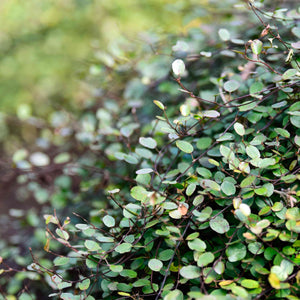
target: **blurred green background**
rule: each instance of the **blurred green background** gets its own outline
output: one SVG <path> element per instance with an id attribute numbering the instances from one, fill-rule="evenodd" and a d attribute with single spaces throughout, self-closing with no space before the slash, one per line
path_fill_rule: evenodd
<path id="1" fill-rule="evenodd" d="M 89 71 L 95 60 L 105 60 L 109 66 L 111 58 L 108 53 L 115 52 L 116 56 L 121 48 L 117 45 L 122 39 L 131 43 L 133 57 L 139 52 L 139 48 L 147 46 L 146 31 L 148 36 L 155 35 L 156 41 L 172 34 L 182 35 L 190 28 L 199 26 L 201 13 L 194 8 L 201 4 L 203 8 L 207 3 L 214 3 L 219 1 L 205 0 L 188 0 L 184 1 L 164 0 L 62 0 L 58 1 L 52 0 L 1 0 L 0 5 L 0 95 L 0 152 L 12 153 L 18 148 L 34 141 L 36 124 L 31 122 L 30 126 L 21 122 L 33 116 L 38 117 L 47 122 L 52 112 L 63 109 L 70 111 L 77 111 L 83 108 L 91 95 L 91 89 L 86 80 Z"/>
<path id="2" fill-rule="evenodd" d="M 76 105 L 82 101 L 85 96 L 80 80 L 84 74 L 96 48 L 105 52 L 110 44 L 125 35 L 128 39 L 138 40 L 139 34 L 144 31 L 160 33 L 177 33 L 181 31 L 184 23 L 182 11 L 186 9 L 192 9 L 193 4 L 200 1 L 146 0 L 115 0 L 111 1 L 103 0 L 63 0 L 59 1 L 49 0 L 2 0 L 0 6 L 0 17 L 1 21 L 0 36 L 0 91 L 1 95 L 0 108 L 3 112 L 13 113 L 26 108 L 20 104 L 31 104 L 30 108 L 35 114 L 42 115 L 51 111 L 53 107 L 65 104 Z"/>

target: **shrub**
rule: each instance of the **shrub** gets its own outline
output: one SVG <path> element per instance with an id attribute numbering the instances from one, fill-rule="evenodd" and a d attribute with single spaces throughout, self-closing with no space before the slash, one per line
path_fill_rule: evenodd
<path id="1" fill-rule="evenodd" d="M 34 255 L 29 270 L 41 273 L 54 291 L 51 295 L 64 299 L 243 299 L 276 298 L 297 299 L 300 278 L 299 267 L 299 173 L 300 120 L 298 43 L 293 40 L 300 35 L 296 25 L 297 11 L 279 9 L 272 13 L 263 11 L 262 5 L 249 1 L 250 11 L 259 18 L 263 30 L 253 29 L 253 24 L 248 25 L 250 30 L 242 35 L 235 29 L 217 28 L 210 38 L 206 35 L 207 47 L 201 47 L 201 55 L 191 55 L 187 49 L 204 40 L 203 31 L 191 30 L 189 36 L 177 42 L 173 49 L 173 56 L 151 58 L 147 63 L 143 61 L 134 67 L 139 76 L 128 79 L 123 90 L 126 101 L 122 107 L 113 100 L 109 89 L 100 91 L 104 106 L 85 112 L 75 133 L 79 145 L 70 138 L 71 147 L 67 152 L 74 156 L 73 148 L 79 149 L 76 162 L 70 163 L 67 155 L 64 176 L 57 179 L 60 183 L 60 192 L 74 196 L 67 178 L 81 177 L 80 190 L 72 207 L 76 216 L 64 217 L 56 212 L 44 214 L 47 240 L 44 249 L 54 256 L 52 267 L 45 267 Z M 154 94 L 164 94 L 165 100 L 148 101 Z M 115 70 L 117 77 L 125 70 L 123 65 Z M 158 115 L 153 121 L 150 117 L 154 106 Z M 31 159 L 33 163 L 41 161 L 45 154 L 40 154 L 36 161 Z M 60 202 L 55 196 L 52 200 L 53 207 Z M 172 67 L 160 69 L 166 62 Z M 278 27 L 268 22 L 278 22 Z"/>

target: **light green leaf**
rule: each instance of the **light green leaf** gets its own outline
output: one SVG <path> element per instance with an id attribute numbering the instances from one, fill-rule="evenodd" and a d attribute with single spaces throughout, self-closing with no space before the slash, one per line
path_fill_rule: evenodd
<path id="1" fill-rule="evenodd" d="M 246 288 L 251 289 L 259 288 L 259 282 L 251 279 L 245 279 L 241 281 L 241 285 Z"/>
<path id="2" fill-rule="evenodd" d="M 230 39 L 230 33 L 227 29 L 223 28 L 221 28 L 220 30 L 219 28 L 218 34 L 221 39 L 221 40 L 225 41 L 229 41 Z"/>
<path id="3" fill-rule="evenodd" d="M 238 244 L 230 245 L 226 250 L 226 254 L 230 262 L 235 262 L 241 260 L 246 256 L 247 250 L 246 246 L 241 243 L 236 243 Z"/>
<path id="4" fill-rule="evenodd" d="M 251 214 L 251 210 L 249 206 L 247 204 L 243 203 L 241 203 L 239 207 L 239 209 L 242 213 L 243 215 L 247 217 Z"/>
<path id="5" fill-rule="evenodd" d="M 109 267 L 112 272 L 120 273 L 123 269 L 123 266 L 121 265 L 110 265 Z"/>
<path id="6" fill-rule="evenodd" d="M 261 82 L 257 82 L 253 83 L 250 87 L 250 94 L 256 94 L 262 91 L 262 90 L 264 86 Z"/>
<path id="7" fill-rule="evenodd" d="M 148 193 L 144 187 L 140 186 L 134 186 L 130 191 L 130 195 L 135 199 L 140 201 L 144 201 L 148 196 Z"/>
<path id="8" fill-rule="evenodd" d="M 295 126 L 295 127 L 300 128 L 300 116 L 294 115 L 293 114 L 290 118 L 291 123 Z"/>
<path id="9" fill-rule="evenodd" d="M 163 261 L 167 261 L 171 259 L 174 253 L 174 250 L 172 249 L 167 249 L 162 251 L 160 251 L 158 256 L 159 260 Z"/>
<path id="10" fill-rule="evenodd" d="M 220 113 L 218 111 L 212 110 L 206 110 L 208 111 L 203 111 L 203 116 L 206 117 L 212 118 L 216 118 L 220 116 Z"/>
<path id="11" fill-rule="evenodd" d="M 163 266 L 163 264 L 161 260 L 157 259 L 150 259 L 148 263 L 148 266 L 152 271 L 159 272 Z"/>
<path id="12" fill-rule="evenodd" d="M 154 172 L 153 171 L 153 169 L 149 168 L 142 168 L 144 169 L 140 169 L 136 171 L 136 174 L 140 175 L 141 174 L 146 174 Z"/>
<path id="13" fill-rule="evenodd" d="M 132 245 L 129 243 L 123 243 L 119 245 L 115 248 L 115 251 L 122 254 L 122 253 L 126 253 L 131 251 Z"/>
<path id="14" fill-rule="evenodd" d="M 124 277 L 132 278 L 136 278 L 137 276 L 137 272 L 133 270 L 129 269 L 125 269 L 121 271 L 120 275 Z"/>
<path id="15" fill-rule="evenodd" d="M 297 70 L 295 69 L 289 69 L 285 71 L 282 76 L 282 79 L 285 80 L 289 79 L 293 77 L 297 74 Z"/>
<path id="16" fill-rule="evenodd" d="M 56 257 L 53 262 L 55 266 L 59 266 L 64 265 L 68 263 L 70 259 L 67 257 Z"/>
<path id="17" fill-rule="evenodd" d="M 231 182 L 227 181 L 223 181 L 223 183 L 221 185 L 221 189 L 227 196 L 234 195 L 236 193 L 236 189 L 235 185 Z"/>
<path id="18" fill-rule="evenodd" d="M 188 142 L 180 140 L 177 140 L 176 142 L 176 146 L 182 151 L 186 153 L 192 153 L 194 150 L 193 146 Z"/>
<path id="19" fill-rule="evenodd" d="M 242 298 L 243 299 L 247 299 L 248 297 L 248 293 L 243 287 L 237 286 L 233 286 L 231 289 L 234 294 Z"/>
<path id="20" fill-rule="evenodd" d="M 195 192 L 196 188 L 197 185 L 193 183 L 191 184 L 189 184 L 186 190 L 186 195 L 189 196 L 190 196 Z"/>
<path id="21" fill-rule="evenodd" d="M 242 136 L 245 135 L 245 130 L 244 126 L 240 123 L 236 122 L 234 125 L 234 129 L 238 135 Z"/>
<path id="22" fill-rule="evenodd" d="M 155 100 L 153 101 L 156 106 L 157 106 L 162 110 L 166 109 L 165 108 L 163 104 L 159 101 L 157 100 Z"/>
<path id="23" fill-rule="evenodd" d="M 209 137 L 203 137 L 198 140 L 196 145 L 199 150 L 203 150 L 209 148 L 209 147 L 212 143 L 212 139 Z"/>
<path id="24" fill-rule="evenodd" d="M 208 265 L 214 261 L 214 257 L 215 258 L 213 253 L 211 252 L 206 252 L 202 254 L 198 257 L 197 264 L 199 267 L 203 267 Z"/>
<path id="25" fill-rule="evenodd" d="M 262 50 L 263 44 L 260 40 L 256 39 L 253 42 L 252 40 L 251 47 L 253 54 L 258 55 L 260 54 Z"/>
<path id="26" fill-rule="evenodd" d="M 135 156 L 127 154 L 123 154 L 125 155 L 123 157 L 125 161 L 131 164 L 137 164 L 138 162 L 138 160 Z"/>
<path id="27" fill-rule="evenodd" d="M 238 82 L 235 80 L 230 80 L 224 83 L 224 88 L 226 91 L 231 93 L 232 92 L 238 89 L 240 85 L 239 82 Z"/>
<path id="28" fill-rule="evenodd" d="M 104 216 L 102 220 L 104 224 L 108 227 L 114 227 L 115 225 L 115 219 L 111 216 L 109 215 L 105 215 L 107 216 Z"/>
<path id="29" fill-rule="evenodd" d="M 86 248 L 90 251 L 97 251 L 101 249 L 98 243 L 92 240 L 86 240 L 84 244 Z"/>
<path id="30" fill-rule="evenodd" d="M 88 279 L 82 280 L 84 281 L 79 282 L 78 286 L 80 290 L 87 290 L 89 288 L 90 284 L 90 279 L 86 278 Z"/>
<path id="31" fill-rule="evenodd" d="M 258 167 L 262 169 L 267 168 L 272 165 L 275 165 L 276 164 L 276 160 L 273 158 L 262 158 L 264 159 L 260 159 L 258 163 Z"/>
<path id="32" fill-rule="evenodd" d="M 216 191 L 220 191 L 221 189 L 221 188 L 218 183 L 217 183 L 214 181 L 207 179 L 202 179 L 201 181 L 200 179 L 200 184 L 203 189 L 211 189 Z"/>
<path id="33" fill-rule="evenodd" d="M 250 145 L 246 147 L 246 152 L 249 157 L 253 159 L 260 158 L 260 153 L 258 149 L 254 146 L 252 145 Z"/>
<path id="34" fill-rule="evenodd" d="M 56 234 L 61 238 L 65 240 L 68 240 L 69 239 L 69 235 L 67 231 L 57 228 L 56 230 Z"/>
<path id="35" fill-rule="evenodd" d="M 249 176 L 242 180 L 241 185 L 240 183 L 241 188 L 245 188 L 245 187 L 249 186 L 255 181 L 256 177 L 251 175 L 252 176 Z"/>
<path id="36" fill-rule="evenodd" d="M 173 73 L 177 76 L 182 76 L 184 74 L 185 70 L 185 65 L 183 61 L 184 60 L 179 59 L 175 59 L 177 60 L 173 61 L 172 66 Z"/>
<path id="37" fill-rule="evenodd" d="M 223 262 L 221 261 L 219 261 L 213 268 L 213 269 L 216 273 L 220 275 L 220 274 L 224 273 L 225 269 L 225 266 Z"/>
<path id="38" fill-rule="evenodd" d="M 184 298 L 183 294 L 180 290 L 176 289 L 174 290 L 173 290 L 169 292 L 164 296 L 163 300 L 183 300 Z"/>
<path id="39" fill-rule="evenodd" d="M 275 132 L 283 137 L 288 138 L 290 137 L 290 133 L 286 130 L 282 128 L 275 128 L 275 130 L 274 128 Z"/>
<path id="40" fill-rule="evenodd" d="M 206 248 L 206 246 L 205 242 L 198 238 L 196 238 L 190 241 L 188 241 L 188 246 L 191 250 L 195 250 L 200 252 L 204 252 Z"/>
<path id="41" fill-rule="evenodd" d="M 230 228 L 229 224 L 227 220 L 219 216 L 216 217 L 210 220 L 209 224 L 211 228 L 212 229 L 216 232 L 222 234 L 226 233 Z"/>
<path id="42" fill-rule="evenodd" d="M 153 138 L 149 137 L 145 138 L 146 137 L 140 137 L 139 139 L 139 143 L 145 147 L 147 148 L 154 149 L 156 148 L 157 144 L 157 143 Z"/>
<path id="43" fill-rule="evenodd" d="M 180 275 L 185 278 L 188 279 L 190 279 L 199 278 L 201 274 L 200 269 L 201 268 L 191 265 L 187 266 L 185 266 L 180 269 Z"/>

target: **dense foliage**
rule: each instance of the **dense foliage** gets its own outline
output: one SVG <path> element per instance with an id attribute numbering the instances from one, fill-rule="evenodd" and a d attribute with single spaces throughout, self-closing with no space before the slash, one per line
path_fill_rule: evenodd
<path id="1" fill-rule="evenodd" d="M 38 250 L 31 252 L 33 262 L 22 272 L 18 272 L 10 281 L 19 284 L 20 290 L 13 290 L 12 285 L 1 279 L 7 294 L 18 294 L 26 300 L 32 289 L 59 299 L 204 299 L 298 299 L 300 286 L 299 255 L 300 243 L 298 237 L 300 232 L 299 191 L 300 104 L 299 95 L 299 46 L 300 28 L 297 24 L 300 13 L 295 7 L 270 8 L 269 3 L 238 4 L 234 1 L 228 1 L 232 6 L 224 12 L 228 18 L 226 23 L 214 26 L 193 28 L 181 37 L 170 37 L 172 46 L 151 41 L 151 49 L 145 49 L 141 60 L 118 60 L 112 52 L 106 59 L 93 65 L 87 81 L 95 86 L 95 100 L 83 111 L 79 121 L 66 111 L 59 111 L 54 115 L 51 126 L 41 131 L 40 150 L 29 155 L 26 150 L 18 150 L 13 158 L 18 170 L 23 193 L 35 198 L 41 204 L 49 203 L 51 208 L 40 208 L 46 224 L 46 238 L 44 242 L 44 254 Z M 4 263 L 10 256 L 5 253 L 2 272 L 7 276 L 15 269 Z M 119 50 L 128 56 L 132 51 L 129 42 L 124 42 Z M 27 289 L 20 288 L 23 279 L 38 280 L 38 285 L 26 282 Z M 113 68 L 109 65 L 110 60 L 116 62 Z M 41 288 L 41 282 L 49 286 Z"/>

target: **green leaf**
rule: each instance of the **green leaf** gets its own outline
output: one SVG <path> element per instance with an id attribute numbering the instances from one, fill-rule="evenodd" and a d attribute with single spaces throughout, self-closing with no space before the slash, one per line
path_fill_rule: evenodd
<path id="1" fill-rule="evenodd" d="M 233 286 L 231 289 L 234 294 L 242 298 L 243 299 L 247 299 L 248 297 L 248 293 L 243 287 L 237 286 Z"/>
<path id="2" fill-rule="evenodd" d="M 246 147 L 246 152 L 249 157 L 253 159 L 260 158 L 260 153 L 258 149 L 254 146 L 252 145 L 250 145 Z"/>
<path id="3" fill-rule="evenodd" d="M 53 262 L 55 266 L 59 266 L 64 265 L 68 263 L 70 259 L 67 257 L 56 257 Z"/>
<path id="4" fill-rule="evenodd" d="M 261 82 L 257 82 L 253 83 L 250 87 L 250 94 L 256 94 L 262 91 L 262 90 L 264 86 Z"/>
<path id="5" fill-rule="evenodd" d="M 275 130 L 274 128 L 275 132 L 283 137 L 288 138 L 290 138 L 290 133 L 286 130 L 282 128 L 275 128 Z"/>
<path id="6" fill-rule="evenodd" d="M 138 215 L 138 213 L 141 209 L 141 206 L 136 204 L 130 203 L 126 205 L 123 210 L 123 214 L 125 218 L 129 218 L 129 219 L 134 217 Z"/>
<path id="7" fill-rule="evenodd" d="M 219 28 L 218 34 L 220 38 L 224 41 L 229 41 L 230 39 L 230 33 L 227 29 L 223 28 L 221 28 L 220 30 Z"/>
<path id="8" fill-rule="evenodd" d="M 240 85 L 239 82 L 238 82 L 235 80 L 230 80 L 224 83 L 224 88 L 226 91 L 231 93 L 232 92 L 238 89 Z"/>
<path id="9" fill-rule="evenodd" d="M 157 144 L 157 143 L 154 139 L 150 137 L 146 138 L 144 137 L 140 137 L 139 139 L 139 143 L 143 146 L 147 148 L 154 149 L 156 148 Z"/>
<path id="10" fill-rule="evenodd" d="M 163 300 L 183 300 L 184 298 L 183 294 L 180 290 L 176 289 L 174 290 L 169 292 L 164 296 Z"/>
<path id="11" fill-rule="evenodd" d="M 79 283 L 78 285 L 80 290 L 87 290 L 89 288 L 90 284 L 90 279 L 86 279 L 80 282 Z"/>
<path id="12" fill-rule="evenodd" d="M 197 185 L 193 183 L 191 184 L 189 184 L 186 190 L 186 195 L 189 196 L 190 196 L 195 192 L 196 188 Z"/>
<path id="13" fill-rule="evenodd" d="M 246 101 L 241 104 L 243 105 L 238 106 L 239 111 L 243 112 L 245 111 L 249 111 L 256 107 L 257 105 L 258 104 L 254 101 Z"/>
<path id="14" fill-rule="evenodd" d="M 177 140 L 176 142 L 176 146 L 182 151 L 186 153 L 192 153 L 194 150 L 193 146 L 188 142 L 180 140 Z"/>
<path id="15" fill-rule="evenodd" d="M 74 295 L 70 293 L 62 293 L 60 296 L 61 299 L 64 300 L 80 300 L 80 296 L 78 295 Z"/>
<path id="16" fill-rule="evenodd" d="M 242 136 L 245 135 L 245 130 L 244 126 L 240 123 L 236 122 L 234 125 L 234 129 L 238 135 Z"/>
<path id="17" fill-rule="evenodd" d="M 271 211 L 271 207 L 270 206 L 266 206 L 264 207 L 260 210 L 258 214 L 259 216 L 267 214 Z"/>
<path id="18" fill-rule="evenodd" d="M 175 59 L 177 60 L 173 61 L 172 66 L 173 73 L 177 76 L 182 76 L 184 74 L 185 70 L 185 65 L 183 61 L 184 60 L 179 59 Z"/>
<path id="19" fill-rule="evenodd" d="M 220 113 L 218 111 L 212 110 L 206 110 L 208 111 L 203 111 L 203 116 L 206 117 L 212 118 L 216 118 L 220 116 Z"/>
<path id="20" fill-rule="evenodd" d="M 260 54 L 262 50 L 263 44 L 260 40 L 256 39 L 253 42 L 252 40 L 251 47 L 253 54 L 258 55 Z"/>
<path id="21" fill-rule="evenodd" d="M 102 220 L 104 224 L 108 227 L 114 227 L 115 225 L 115 219 L 111 216 L 109 215 L 105 215 L 107 216 L 104 216 Z"/>
<path id="22" fill-rule="evenodd" d="M 124 154 L 124 160 L 129 163 L 132 164 L 137 164 L 138 162 L 138 160 L 135 156 L 127 154 Z"/>
<path id="23" fill-rule="evenodd" d="M 144 201 L 148 196 L 148 193 L 144 187 L 140 186 L 134 186 L 130 191 L 130 195 L 135 199 L 140 201 Z"/>
<path id="24" fill-rule="evenodd" d="M 214 257 L 215 258 L 213 253 L 211 252 L 206 252 L 202 254 L 201 254 L 198 259 L 197 261 L 197 265 L 200 267 L 202 267 L 206 266 L 214 261 Z"/>
<path id="25" fill-rule="evenodd" d="M 255 181 L 256 177 L 251 175 L 252 176 L 249 176 L 242 180 L 241 185 L 240 183 L 241 188 L 245 188 L 245 187 L 249 186 Z"/>
<path id="26" fill-rule="evenodd" d="M 188 246 L 191 250 L 195 250 L 200 252 L 204 252 L 207 246 L 206 246 L 205 242 L 198 238 L 196 238 L 190 241 L 188 241 Z"/>
<path id="27" fill-rule="evenodd" d="M 166 249 L 166 250 L 161 251 L 158 256 L 159 260 L 163 261 L 167 261 L 171 259 L 174 253 L 174 250 L 170 249 Z"/>
<path id="28" fill-rule="evenodd" d="M 91 251 L 97 251 L 101 249 L 98 243 L 94 241 L 90 240 L 86 240 L 84 244 L 87 249 Z"/>
<path id="29" fill-rule="evenodd" d="M 254 192 L 258 195 L 262 196 L 266 196 L 267 194 L 267 188 L 263 186 L 255 189 L 254 188 Z"/>
<path id="30" fill-rule="evenodd" d="M 162 110 L 166 109 L 165 108 L 163 104 L 159 101 L 157 100 L 155 100 L 153 101 L 156 106 L 157 106 Z"/>
<path id="31" fill-rule="evenodd" d="M 297 74 L 297 70 L 295 69 L 289 69 L 287 70 L 283 73 L 282 78 L 283 80 L 287 80 L 293 77 Z"/>
<path id="32" fill-rule="evenodd" d="M 109 267 L 112 272 L 120 273 L 123 269 L 123 266 L 121 265 L 110 265 Z"/>
<path id="33" fill-rule="evenodd" d="M 131 251 L 132 245 L 129 243 L 123 243 L 119 245 L 115 248 L 115 251 L 122 254 L 122 253 L 126 253 Z"/>
<path id="34" fill-rule="evenodd" d="M 226 250 L 226 254 L 230 262 L 234 262 L 242 260 L 246 256 L 247 252 L 247 250 L 246 246 L 241 243 L 237 243 L 239 244 L 230 245 Z"/>
<path id="35" fill-rule="evenodd" d="M 260 159 L 258 163 L 258 167 L 262 169 L 268 168 L 269 166 L 274 165 L 276 164 L 276 160 L 273 158 L 262 158 L 264 159 Z"/>
<path id="36" fill-rule="evenodd" d="M 199 166 L 196 170 L 197 173 L 204 178 L 206 178 L 207 179 L 212 177 L 212 175 L 211 171 L 206 168 L 200 167 Z"/>
<path id="37" fill-rule="evenodd" d="M 65 240 L 68 240 L 69 239 L 69 235 L 68 232 L 67 232 L 64 230 L 57 228 L 56 230 L 56 234 L 61 238 Z"/>
<path id="38" fill-rule="evenodd" d="M 148 263 L 148 266 L 152 271 L 159 272 L 163 266 L 163 264 L 161 260 L 157 259 L 150 259 Z"/>
<path id="39" fill-rule="evenodd" d="M 300 136 L 295 136 L 294 140 L 298 147 L 300 147 Z"/>
<path id="40" fill-rule="evenodd" d="M 213 268 L 213 269 L 216 273 L 220 275 L 221 274 L 223 274 L 225 270 L 225 266 L 223 262 L 221 261 L 219 261 Z"/>
<path id="41" fill-rule="evenodd" d="M 191 265 L 187 266 L 185 266 L 180 269 L 180 275 L 185 278 L 188 279 L 192 279 L 199 278 L 201 274 L 200 269 L 201 268 Z"/>
<path id="42" fill-rule="evenodd" d="M 300 116 L 294 115 L 293 114 L 290 118 L 291 123 L 295 126 L 295 127 L 300 128 Z"/>
<path id="43" fill-rule="evenodd" d="M 186 240 L 193 240 L 199 236 L 199 232 L 195 232 L 190 234 L 186 237 Z"/>
<path id="44" fill-rule="evenodd" d="M 236 189 L 235 185 L 231 182 L 227 181 L 223 181 L 223 183 L 221 185 L 221 189 L 227 196 L 234 195 L 236 193 Z"/>
<path id="45" fill-rule="evenodd" d="M 133 286 L 136 287 L 140 287 L 148 285 L 150 285 L 150 281 L 147 279 L 139 279 L 133 283 Z"/>
<path id="46" fill-rule="evenodd" d="M 212 143 L 212 139 L 209 137 L 201 137 L 203 138 L 199 138 L 199 140 L 198 140 L 196 145 L 199 150 L 204 150 L 208 148 L 209 148 Z"/>
<path id="47" fill-rule="evenodd" d="M 136 272 L 133 270 L 127 269 L 125 269 L 121 271 L 120 275 L 124 277 L 132 278 L 136 278 L 137 276 L 137 272 Z"/>
<path id="48" fill-rule="evenodd" d="M 229 147 L 222 145 L 220 147 L 220 151 L 221 155 L 225 157 L 227 159 L 234 159 L 234 153 Z"/>
<path id="49" fill-rule="evenodd" d="M 136 174 L 141 175 L 151 173 L 153 172 L 153 169 L 149 168 L 142 168 L 144 169 L 140 169 L 136 171 Z"/>
<path id="50" fill-rule="evenodd" d="M 229 224 L 227 220 L 219 216 L 216 217 L 210 220 L 209 224 L 211 228 L 212 229 L 216 232 L 222 234 L 226 233 L 230 228 Z"/>
<path id="51" fill-rule="evenodd" d="M 201 187 L 204 189 L 211 189 L 215 191 L 220 191 L 221 189 L 221 188 L 218 183 L 217 183 L 214 181 L 207 179 L 201 179 L 200 182 Z"/>
<path id="52" fill-rule="evenodd" d="M 253 242 L 248 245 L 248 248 L 251 253 L 255 255 L 258 255 L 264 252 L 264 247 L 262 243 L 257 242 Z M 265 221 L 269 221 L 267 220 L 262 220 Z"/>

